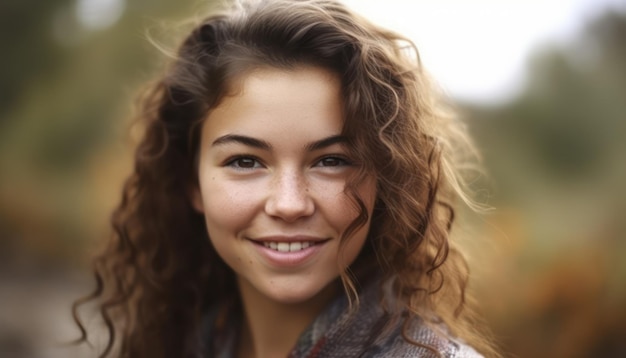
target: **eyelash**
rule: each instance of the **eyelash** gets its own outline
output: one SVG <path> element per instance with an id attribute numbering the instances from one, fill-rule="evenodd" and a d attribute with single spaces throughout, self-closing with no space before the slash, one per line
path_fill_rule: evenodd
<path id="1" fill-rule="evenodd" d="M 227 160 L 224 165 L 230 167 L 234 168 L 238 170 L 251 170 L 256 169 L 264 166 L 261 162 L 257 157 L 248 155 L 241 155 L 232 157 Z M 327 155 L 317 160 L 314 166 L 327 167 L 332 168 L 336 167 L 351 166 L 353 163 L 347 158 L 343 156 L 339 155 Z M 335 161 L 337 165 L 322 165 L 326 160 L 330 160 Z M 241 165 L 244 160 L 249 162 L 253 166 L 243 166 Z"/>
<path id="2" fill-rule="evenodd" d="M 225 166 L 231 167 L 240 170 L 251 170 L 256 169 L 262 165 L 260 161 L 257 157 L 246 155 L 241 155 L 239 156 L 235 156 L 230 158 L 225 162 Z M 241 166 L 241 161 L 245 161 L 244 160 L 252 162 L 253 166 L 251 167 Z"/>
<path id="3" fill-rule="evenodd" d="M 332 167 L 351 166 L 352 162 L 345 157 L 344 156 L 336 155 L 328 155 L 321 158 L 316 162 L 316 167 L 318 163 L 319 164 L 323 163 L 324 161 L 329 159 L 335 161 L 339 162 L 339 164 L 337 165 L 332 165 L 326 166 L 328 165 L 321 165 L 324 167 Z"/>

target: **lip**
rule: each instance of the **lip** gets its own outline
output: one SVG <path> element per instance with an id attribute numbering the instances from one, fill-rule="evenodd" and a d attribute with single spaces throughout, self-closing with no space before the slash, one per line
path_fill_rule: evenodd
<path id="1" fill-rule="evenodd" d="M 272 242 L 313 242 L 318 243 L 323 242 L 329 240 L 326 238 L 322 238 L 314 236 L 304 235 L 296 235 L 290 236 L 278 235 L 273 236 L 266 236 L 255 238 L 250 238 L 250 240 L 257 243 Z"/>
<path id="2" fill-rule="evenodd" d="M 266 236 L 266 237 L 250 239 L 258 253 L 272 266 L 280 268 L 293 268 L 305 264 L 314 258 L 328 240 L 323 238 L 300 235 L 298 236 Z M 308 247 L 297 251 L 281 252 L 267 247 L 263 244 L 271 242 L 283 243 L 306 242 L 313 243 Z"/>

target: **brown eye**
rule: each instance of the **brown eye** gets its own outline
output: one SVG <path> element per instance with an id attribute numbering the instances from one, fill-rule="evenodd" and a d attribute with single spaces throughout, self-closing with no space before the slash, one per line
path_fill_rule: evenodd
<path id="1" fill-rule="evenodd" d="M 351 164 L 345 159 L 340 157 L 334 156 L 330 156 L 328 157 L 323 158 L 318 162 L 318 166 L 327 167 L 332 167 L 345 166 Z"/>
<path id="2" fill-rule="evenodd" d="M 252 157 L 237 157 L 227 162 L 226 166 L 232 167 L 236 169 L 253 169 L 262 167 L 262 166 L 258 160 Z"/>
<path id="3" fill-rule="evenodd" d="M 236 161 L 237 166 L 244 168 L 253 168 L 255 165 L 255 160 L 248 158 L 241 158 Z"/>

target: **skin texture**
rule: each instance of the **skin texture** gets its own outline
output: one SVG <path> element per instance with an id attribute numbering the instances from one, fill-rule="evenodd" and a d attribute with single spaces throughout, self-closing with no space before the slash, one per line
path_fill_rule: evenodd
<path id="1" fill-rule="evenodd" d="M 257 69 L 240 79 L 237 93 L 224 99 L 208 116 L 202 127 L 198 174 L 199 186 L 191 199 L 195 208 L 204 214 L 210 239 L 218 254 L 236 273 L 246 316 L 242 341 L 249 339 L 256 356 L 272 356 L 263 346 L 276 347 L 284 346 L 287 351 L 273 353 L 285 355 L 298 336 L 331 299 L 338 288 L 339 271 L 354 261 L 364 244 L 369 227 L 369 222 L 357 231 L 340 251 L 340 237 L 357 215 L 356 207 L 344 193 L 345 181 L 359 169 L 350 159 L 340 135 L 343 123 L 340 83 L 336 75 L 318 67 L 297 67 L 291 71 L 267 68 Z M 277 264 L 263 254 L 263 245 L 258 241 L 318 241 L 312 254 L 294 264 Z M 356 189 L 371 215 L 376 193 L 374 178 L 368 178 Z M 263 321 L 275 322 L 280 316 L 282 327 L 288 328 L 281 334 L 267 334 Z"/>

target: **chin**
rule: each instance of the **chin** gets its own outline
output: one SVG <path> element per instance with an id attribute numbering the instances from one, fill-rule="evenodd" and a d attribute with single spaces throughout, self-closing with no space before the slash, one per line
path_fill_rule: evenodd
<path id="1" fill-rule="evenodd" d="M 281 287 L 274 286 L 272 287 L 267 287 L 264 293 L 266 296 L 276 302 L 290 305 L 295 304 L 308 303 L 312 301 L 315 301 L 322 304 L 326 301 L 330 301 L 337 293 L 341 288 L 338 279 L 324 285 L 316 285 L 308 286 L 288 284 Z"/>

